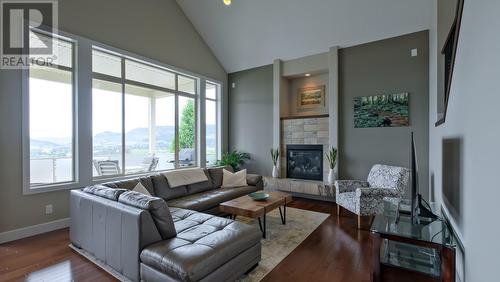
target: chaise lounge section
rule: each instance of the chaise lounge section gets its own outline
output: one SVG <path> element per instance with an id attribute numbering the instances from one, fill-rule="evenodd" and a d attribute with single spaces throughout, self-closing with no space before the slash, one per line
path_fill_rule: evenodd
<path id="1" fill-rule="evenodd" d="M 262 177 L 249 175 L 247 180 L 249 187 L 221 189 L 222 179 L 222 167 L 204 170 L 209 179 L 207 183 L 188 185 L 184 187 L 170 188 L 164 176 L 160 174 L 123 181 L 108 183 L 71 191 L 70 210 L 71 219 L 70 236 L 73 247 L 133 281 L 234 281 L 261 261 L 261 234 L 258 228 L 219 216 L 218 206 L 221 202 L 262 189 Z M 150 197 L 130 190 L 140 182 L 155 197 Z"/>

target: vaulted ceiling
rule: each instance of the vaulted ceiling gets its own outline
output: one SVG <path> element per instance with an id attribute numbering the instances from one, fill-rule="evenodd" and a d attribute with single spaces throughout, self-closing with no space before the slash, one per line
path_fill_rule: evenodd
<path id="1" fill-rule="evenodd" d="M 433 14 L 434 0 L 232 0 L 232 5 L 226 6 L 219 0 L 176 0 L 182 9 L 225 68 L 228 73 L 269 64 L 277 58 L 286 60 L 327 51 L 332 46 L 345 47 L 423 30 L 430 27 Z"/>

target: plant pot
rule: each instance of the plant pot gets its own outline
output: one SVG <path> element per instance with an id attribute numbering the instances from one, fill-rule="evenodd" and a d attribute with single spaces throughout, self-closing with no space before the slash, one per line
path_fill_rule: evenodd
<path id="1" fill-rule="evenodd" d="M 329 185 L 333 185 L 336 179 L 334 171 L 334 169 L 330 169 L 329 171 L 328 178 L 328 183 Z"/>
<path id="2" fill-rule="evenodd" d="M 277 166 L 275 165 L 273 166 L 272 177 L 274 178 L 278 178 L 279 176 L 279 171 Z"/>

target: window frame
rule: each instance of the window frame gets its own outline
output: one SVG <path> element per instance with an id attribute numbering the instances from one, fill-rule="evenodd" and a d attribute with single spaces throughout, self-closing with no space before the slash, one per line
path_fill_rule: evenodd
<path id="1" fill-rule="evenodd" d="M 200 140 L 206 137 L 204 131 L 200 130 L 201 125 L 205 126 L 205 118 L 200 118 L 200 113 L 205 110 L 200 107 L 205 95 L 204 84 L 208 81 L 220 85 L 219 101 L 220 133 L 218 137 L 220 144 L 224 144 L 222 137 L 223 131 L 222 108 L 224 104 L 224 97 L 225 81 L 221 81 L 193 72 L 163 63 L 157 60 L 111 46 L 80 36 L 57 30 L 51 35 L 73 42 L 73 87 L 74 91 L 73 106 L 73 160 L 74 178 L 72 182 L 43 185 L 32 189 L 30 182 L 29 113 L 29 72 L 25 69 L 18 71 L 22 81 L 21 90 L 21 114 L 22 126 L 21 130 L 22 150 L 22 195 L 28 195 L 81 188 L 90 185 L 109 181 L 129 179 L 151 174 L 151 172 L 113 176 L 97 179 L 93 177 L 93 164 L 92 107 L 92 81 L 94 77 L 92 70 L 92 48 L 101 49 L 107 52 L 131 58 L 140 62 L 157 66 L 181 75 L 197 79 L 198 83 L 195 95 L 188 93 L 182 93 L 187 97 L 196 97 L 196 130 L 195 137 L 196 144 L 195 153 L 197 165 L 192 167 L 206 167 L 206 163 L 201 162 L 206 158 L 199 155 L 207 152 L 201 146 L 206 144 Z"/>
<path id="2" fill-rule="evenodd" d="M 23 194 L 31 194 L 75 188 L 79 187 L 79 158 L 78 154 L 79 150 L 78 145 L 78 78 L 78 64 L 77 60 L 78 48 L 77 40 L 68 36 L 64 33 L 52 34 L 40 29 L 35 28 L 31 28 L 30 31 L 44 35 L 50 36 L 57 39 L 71 44 L 72 48 L 71 61 L 71 68 L 64 66 L 55 64 L 52 66 L 43 66 L 49 68 L 58 69 L 71 72 L 72 106 L 72 180 L 46 184 L 34 185 L 31 184 L 31 169 L 30 128 L 30 67 L 22 70 L 22 146 L 22 172 Z M 30 49 L 25 47 L 26 55 Z"/>
<path id="3" fill-rule="evenodd" d="M 113 82 L 121 85 L 122 95 L 122 114 L 121 118 L 122 124 L 122 128 L 121 172 L 120 174 L 104 176 L 93 176 L 93 182 L 99 182 L 102 180 L 109 180 L 126 177 L 130 177 L 151 174 L 151 172 L 126 173 L 126 133 L 125 129 L 126 113 L 125 99 L 127 85 L 133 86 L 169 93 L 175 95 L 175 113 L 174 111 L 175 128 L 174 143 L 175 141 L 174 162 L 174 168 L 161 170 L 157 170 L 154 172 L 162 172 L 185 168 L 201 167 L 199 152 L 200 143 L 197 138 L 200 134 L 198 129 L 199 121 L 199 117 L 200 84 L 203 79 L 184 72 L 176 71 L 166 67 L 152 63 L 127 55 L 115 52 L 101 47 L 97 45 L 93 45 L 91 50 L 96 50 L 103 53 L 116 56 L 121 58 L 121 77 L 114 76 L 91 71 L 92 80 L 97 79 L 103 81 Z M 194 141 L 195 142 L 194 149 L 195 162 L 193 166 L 185 167 L 180 167 L 179 156 L 179 130 L 180 126 L 179 113 L 179 97 L 185 97 L 194 100 L 195 110 L 195 122 L 194 126 L 195 130 Z M 169 72 L 174 75 L 175 89 L 168 88 L 129 79 L 126 78 L 126 60 L 143 64 Z M 195 82 L 195 92 L 194 94 L 178 90 L 179 86 L 178 81 L 179 76 L 193 79 Z M 93 136 L 93 132 L 90 134 Z"/>
<path id="4" fill-rule="evenodd" d="M 216 159 L 220 159 L 222 155 L 222 113 L 221 109 L 222 107 L 221 103 L 222 97 L 222 85 L 218 83 L 211 80 L 206 80 L 205 83 L 207 85 L 210 84 L 216 87 L 216 94 L 215 98 L 210 98 L 206 96 L 206 85 L 205 87 L 205 117 L 206 115 L 206 101 L 215 102 L 216 108 Z M 206 155 L 206 129 L 205 132 L 205 157 Z M 217 164 L 212 164 L 206 163 L 206 166 L 214 166 Z M 206 121 L 206 116 L 205 119 L 205 129 L 207 124 Z"/>

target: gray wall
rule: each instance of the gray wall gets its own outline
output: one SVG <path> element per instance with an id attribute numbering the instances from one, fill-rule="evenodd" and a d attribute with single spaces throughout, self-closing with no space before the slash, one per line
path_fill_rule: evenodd
<path id="1" fill-rule="evenodd" d="M 272 122 L 273 118 L 273 65 L 266 66 L 229 74 L 228 79 L 230 87 L 229 91 L 229 146 L 230 150 L 237 150 L 251 153 L 252 159 L 245 167 L 252 173 L 257 173 L 263 175 L 270 175 L 272 170 L 272 163 L 269 151 L 273 144 L 273 126 Z M 235 83 L 235 88 L 231 87 L 232 83 Z"/>
<path id="2" fill-rule="evenodd" d="M 497 242 L 500 235 L 500 226 L 498 222 L 498 205 L 500 197 L 499 181 L 500 139 L 499 115 L 498 106 L 500 102 L 499 88 L 500 66 L 500 56 L 496 55 L 500 47 L 500 38 L 498 34 L 500 1 L 479 1 L 465 1 L 456 59 L 445 123 L 436 128 L 432 125 L 436 121 L 438 90 L 436 80 L 442 78 L 438 75 L 432 76 L 430 123 L 430 163 L 431 185 L 435 201 L 441 204 L 447 211 L 453 225 L 465 247 L 465 259 L 457 262 L 457 268 L 464 267 L 464 275 L 459 281 L 498 281 L 498 273 L 500 246 Z M 443 42 L 444 32 L 438 32 L 443 29 L 438 26 L 433 38 L 432 52 L 438 53 L 442 47 L 436 42 Z M 431 69 L 436 70 L 438 61 L 435 56 L 431 62 Z M 438 17 L 435 21 L 439 24 L 448 24 Z M 435 15 L 443 15 L 442 10 Z M 455 9 L 452 3 L 449 8 Z"/>
<path id="3" fill-rule="evenodd" d="M 428 111 L 429 107 L 429 81 L 428 31 L 417 33 L 347 48 L 339 50 L 340 107 L 340 131 L 339 135 L 340 161 L 339 175 L 341 179 L 366 179 L 372 165 L 378 163 L 397 165 L 407 167 L 409 163 L 409 135 L 412 130 L 416 133 L 419 167 L 419 180 L 422 186 L 421 193 L 427 198 L 429 145 L 428 141 L 429 121 Z M 229 148 L 251 152 L 255 160 L 248 164 L 249 171 L 269 175 L 272 168 L 268 151 L 272 144 L 272 66 L 267 66 L 229 74 L 229 84 L 236 82 L 236 88 L 229 90 Z M 410 92 L 410 127 L 354 129 L 353 123 L 353 97 L 400 92 Z M 411 48 L 418 48 L 418 57 L 410 57 Z"/>
<path id="4" fill-rule="evenodd" d="M 328 73 L 313 75 L 309 77 L 303 77 L 293 78 L 289 79 L 287 100 L 286 101 L 289 109 L 288 114 L 290 116 L 302 116 L 324 114 L 329 114 L 328 105 Z M 325 85 L 325 107 L 316 109 L 298 109 L 297 104 L 298 92 L 300 88 L 319 86 Z"/>
<path id="5" fill-rule="evenodd" d="M 339 144 L 339 156 L 340 160 L 339 175 L 340 179 L 366 179 L 371 166 L 378 163 L 402 166 L 408 167 L 409 161 L 409 136 L 411 131 L 415 132 L 418 155 L 419 169 L 419 180 L 422 186 L 421 192 L 426 198 L 428 194 L 426 184 L 428 180 L 428 139 L 429 123 L 428 110 L 429 106 L 428 83 L 429 78 L 428 35 L 427 31 L 416 33 L 339 50 L 340 117 Z M 410 127 L 376 128 L 354 128 L 353 97 L 398 93 L 410 92 Z M 414 48 L 418 48 L 418 57 L 411 57 L 409 51 Z"/>
<path id="6" fill-rule="evenodd" d="M 83 1 L 65 0 L 59 2 L 59 26 L 61 30 L 85 37 L 175 66 L 226 82 L 227 76 L 223 68 L 180 9 L 175 0 L 146 0 L 142 1 L 126 0 L 87 0 Z M 46 193 L 26 196 L 22 195 L 21 144 L 21 72 L 0 70 L 0 119 L 2 123 L 2 132 L 0 136 L 0 178 L 2 182 L 0 193 L 0 232 L 38 224 L 68 217 L 68 191 Z M 54 214 L 44 215 L 46 204 L 54 204 Z"/>

